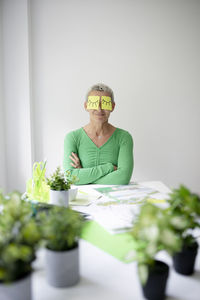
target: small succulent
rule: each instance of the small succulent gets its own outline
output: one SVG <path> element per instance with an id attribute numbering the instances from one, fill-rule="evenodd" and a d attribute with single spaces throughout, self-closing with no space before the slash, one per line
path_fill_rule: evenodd
<path id="1" fill-rule="evenodd" d="M 47 179 L 47 183 L 49 186 L 51 190 L 58 190 L 56 191 L 65 190 L 69 190 L 72 184 L 74 184 L 77 180 L 76 176 L 72 176 L 70 172 L 71 171 L 66 171 L 66 173 L 62 172 L 60 167 L 57 167 L 56 171 L 48 178 Z"/>

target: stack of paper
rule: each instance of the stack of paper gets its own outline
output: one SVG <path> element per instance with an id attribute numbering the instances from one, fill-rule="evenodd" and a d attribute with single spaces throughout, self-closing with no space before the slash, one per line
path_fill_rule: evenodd
<path id="1" fill-rule="evenodd" d="M 144 186 L 140 184 L 131 184 L 133 185 L 111 186 L 96 187 L 95 185 L 88 187 L 81 187 L 78 193 L 78 195 L 74 203 L 76 202 L 74 209 L 89 214 L 96 221 L 108 231 L 112 233 L 118 233 L 132 228 L 132 223 L 139 211 L 141 205 L 147 201 L 155 203 L 159 205 L 165 206 L 164 202 L 167 197 L 167 193 L 163 194 L 157 190 L 153 188 Z"/>

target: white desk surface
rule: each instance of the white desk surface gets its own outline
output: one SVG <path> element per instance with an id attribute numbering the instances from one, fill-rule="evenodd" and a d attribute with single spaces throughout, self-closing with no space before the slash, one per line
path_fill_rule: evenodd
<path id="1" fill-rule="evenodd" d="M 94 246 L 83 240 L 80 240 L 80 281 L 76 286 L 68 288 L 56 288 L 52 287 L 46 282 L 44 266 L 44 251 L 40 251 L 39 256 L 35 263 L 35 271 L 32 276 L 33 280 L 33 300 L 67 300 L 69 299 L 76 300 L 139 300 L 144 299 L 141 292 L 135 262 L 129 264 L 125 264 Z M 200 300 L 200 253 L 198 253 L 196 264 L 196 272 L 191 276 L 187 276 L 179 275 L 170 267 L 170 275 L 168 279 L 167 290 L 167 300 Z M 170 257 L 163 253 L 160 253 L 159 257 L 161 258 L 171 266 L 171 259 Z"/>
<path id="2" fill-rule="evenodd" d="M 56 288 L 49 286 L 45 278 L 44 259 L 44 250 L 40 250 L 38 257 L 34 264 L 34 270 L 32 277 L 33 287 L 32 285 L 33 300 L 100 300 L 142 300 L 143 298 L 138 278 L 136 267 L 136 262 L 126 264 L 120 261 L 89 243 L 83 240 L 80 240 L 80 281 L 76 286 L 68 288 Z M 177 274 L 171 266 L 172 264 L 171 259 L 166 253 L 159 253 L 158 257 L 169 264 L 170 268 L 170 274 L 168 281 L 166 295 L 167 293 L 167 300 L 200 300 L 200 250 L 197 257 L 195 268 L 196 272 L 191 276 L 185 276 Z"/>

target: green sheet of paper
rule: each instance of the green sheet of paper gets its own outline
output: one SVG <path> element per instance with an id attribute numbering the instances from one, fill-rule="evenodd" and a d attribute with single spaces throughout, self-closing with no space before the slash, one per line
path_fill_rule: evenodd
<path id="1" fill-rule="evenodd" d="M 129 263 L 133 261 L 134 261 L 134 248 L 135 244 L 134 241 L 129 233 L 113 234 L 112 234 L 107 231 L 95 221 L 90 221 L 86 222 L 82 231 L 81 238 L 82 238 L 87 241 L 113 256 L 119 260 L 125 263 Z"/>

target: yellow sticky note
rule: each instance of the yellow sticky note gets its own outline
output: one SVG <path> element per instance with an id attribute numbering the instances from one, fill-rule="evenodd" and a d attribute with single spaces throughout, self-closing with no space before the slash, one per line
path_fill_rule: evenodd
<path id="1" fill-rule="evenodd" d="M 87 105 L 87 109 L 93 109 L 98 110 L 99 108 L 100 96 L 89 96 L 88 98 Z"/>
<path id="2" fill-rule="evenodd" d="M 107 96 L 102 96 L 101 99 L 101 109 L 108 110 L 112 111 L 112 104 L 111 97 Z"/>

